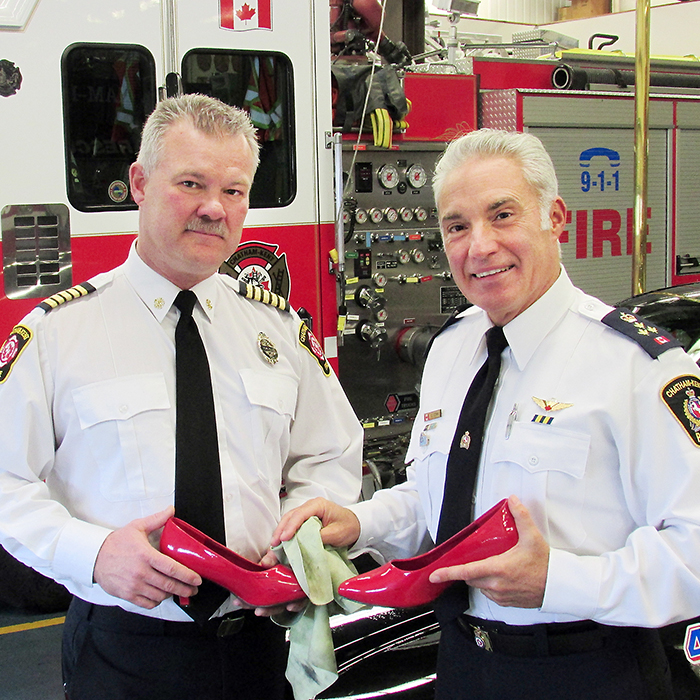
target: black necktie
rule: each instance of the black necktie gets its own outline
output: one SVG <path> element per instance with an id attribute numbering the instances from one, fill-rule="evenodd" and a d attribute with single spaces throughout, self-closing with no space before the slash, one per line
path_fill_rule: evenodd
<path id="1" fill-rule="evenodd" d="M 210 371 L 205 349 L 192 313 L 197 297 L 191 290 L 183 290 L 177 296 L 173 304 L 181 311 L 175 334 L 176 356 L 176 449 L 175 512 L 177 516 L 221 543 L 226 544 L 219 453 Z M 227 591 L 208 581 L 204 581 L 196 596 L 192 597 L 186 612 L 198 622 L 203 623 L 214 613 L 227 597 Z"/>
<path id="2" fill-rule="evenodd" d="M 485 421 L 495 385 L 499 375 L 501 364 L 501 354 L 508 344 L 501 327 L 495 326 L 486 332 L 488 357 L 475 376 L 470 386 L 464 401 L 449 454 L 444 492 L 439 524 L 437 543 L 441 543 L 468 525 L 472 519 L 472 502 L 483 440 Z"/>
<path id="3" fill-rule="evenodd" d="M 465 397 L 449 454 L 443 499 L 438 530 L 437 542 L 441 543 L 468 525 L 472 520 L 472 503 L 483 441 L 486 417 L 501 366 L 501 356 L 508 343 L 501 327 L 493 326 L 486 334 L 488 357 L 475 376 Z M 436 616 L 442 625 L 458 616 L 468 607 L 468 587 L 461 582 L 457 582 L 446 590 L 435 603 Z"/>

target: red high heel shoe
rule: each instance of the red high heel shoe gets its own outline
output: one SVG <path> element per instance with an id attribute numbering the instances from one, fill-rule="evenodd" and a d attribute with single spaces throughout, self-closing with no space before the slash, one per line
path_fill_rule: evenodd
<path id="1" fill-rule="evenodd" d="M 427 604 L 436 599 L 453 581 L 431 583 L 428 578 L 432 572 L 440 568 L 468 563 L 506 552 L 518 542 L 518 535 L 513 517 L 508 506 L 507 500 L 503 500 L 455 535 L 426 553 L 412 558 L 393 560 L 378 568 L 346 580 L 339 587 L 339 593 L 348 599 L 366 604 L 388 607 L 411 607 Z"/>
<path id="2" fill-rule="evenodd" d="M 160 539 L 160 551 L 186 566 L 201 576 L 227 589 L 247 604 L 257 607 L 265 607 L 285 604 L 305 598 L 305 594 L 293 573 L 289 568 L 279 564 L 270 568 L 266 568 L 244 558 L 180 519 L 173 517 L 166 522 Z M 180 603 L 187 605 L 186 599 L 182 598 Z"/>

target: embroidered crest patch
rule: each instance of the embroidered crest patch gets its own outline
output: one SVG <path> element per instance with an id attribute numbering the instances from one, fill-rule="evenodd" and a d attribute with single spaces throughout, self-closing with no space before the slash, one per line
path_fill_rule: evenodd
<path id="1" fill-rule="evenodd" d="M 661 394 L 662 399 L 682 426 L 696 446 L 700 448 L 700 378 L 693 375 L 684 375 L 676 378 L 663 387 Z"/>
<path id="2" fill-rule="evenodd" d="M 16 325 L 13 329 L 9 336 L 0 348 L 0 383 L 4 382 L 7 378 L 14 364 L 32 337 L 32 331 L 28 328 L 21 325 Z"/>
<path id="3" fill-rule="evenodd" d="M 320 344 L 306 324 L 302 322 L 299 329 L 299 341 L 302 346 L 306 348 L 309 352 L 316 360 L 326 376 L 330 376 L 331 372 L 331 368 L 325 356 Z"/>

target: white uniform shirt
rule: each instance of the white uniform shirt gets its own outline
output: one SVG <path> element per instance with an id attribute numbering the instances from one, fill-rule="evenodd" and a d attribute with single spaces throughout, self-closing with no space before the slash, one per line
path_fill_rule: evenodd
<path id="1" fill-rule="evenodd" d="M 190 620 L 169 598 L 151 612 L 108 595 L 91 580 L 96 556 L 107 534 L 133 520 L 160 511 L 173 503 L 175 462 L 175 327 L 180 314 L 172 304 L 179 289 L 141 262 L 133 246 L 125 264 L 92 280 L 97 291 L 47 312 L 35 308 L 22 322 L 33 334 L 0 387 L 0 537 L 3 545 L 19 559 L 60 582 L 83 600 L 174 620 Z M 198 299 L 193 313 L 209 357 L 217 422 L 228 547 L 256 562 L 264 554 L 281 513 L 319 494 L 344 505 L 355 501 L 360 492 L 362 430 L 334 374 L 326 377 L 316 357 L 298 341 L 301 321 L 297 315 L 239 296 L 237 280 L 216 274 L 192 288 Z M 280 357 L 274 366 L 265 359 L 257 338 L 261 331 L 271 340 Z M 280 501 L 279 493 L 283 478 L 288 495 Z"/>
<path id="2" fill-rule="evenodd" d="M 517 624 L 590 619 L 609 624 L 657 626 L 700 615 L 700 449 L 659 396 L 663 387 L 679 375 L 698 375 L 698 368 L 680 348 L 670 349 L 654 360 L 633 340 L 599 322 L 612 308 L 574 288 L 563 270 L 555 285 L 538 301 L 503 328 L 510 347 L 504 351 L 500 379 L 490 411 L 476 489 L 475 515 L 514 493 L 528 509 L 551 550 L 544 603 L 540 610 L 500 607 L 472 588 L 470 615 Z M 434 541 L 437 533 L 448 457 L 461 406 L 473 377 L 486 358 L 485 333 L 492 324 L 483 311 L 473 306 L 436 338 L 425 367 L 419 411 L 407 457 L 409 481 L 391 491 L 377 493 L 372 501 L 353 506 L 362 524 L 362 536 L 355 547 L 378 551 L 388 558 L 413 556 L 419 549 L 427 528 Z M 570 404 L 558 410 L 544 410 L 534 398 Z M 439 419 L 425 415 L 440 410 Z"/>

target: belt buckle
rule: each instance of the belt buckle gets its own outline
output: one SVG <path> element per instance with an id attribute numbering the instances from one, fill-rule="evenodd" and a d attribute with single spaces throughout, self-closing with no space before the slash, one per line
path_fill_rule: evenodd
<path id="1" fill-rule="evenodd" d="M 493 652 L 493 649 L 490 637 L 488 632 L 481 627 L 474 625 L 470 625 L 473 631 L 474 635 L 474 640 L 477 646 L 489 652 Z"/>
<path id="2" fill-rule="evenodd" d="M 243 614 L 242 614 L 222 619 L 217 630 L 216 636 L 220 638 L 231 636 L 240 632 L 244 625 L 245 620 Z"/>

